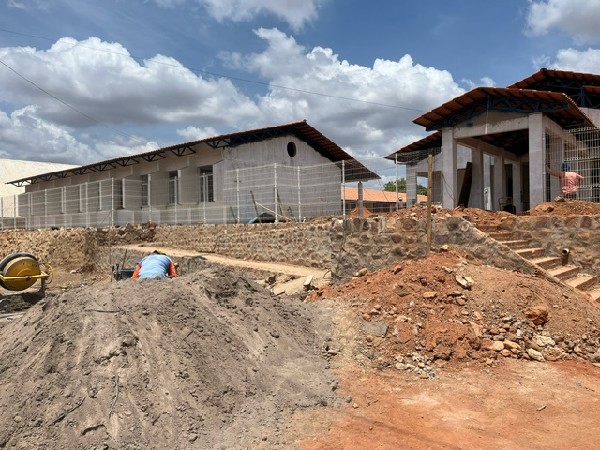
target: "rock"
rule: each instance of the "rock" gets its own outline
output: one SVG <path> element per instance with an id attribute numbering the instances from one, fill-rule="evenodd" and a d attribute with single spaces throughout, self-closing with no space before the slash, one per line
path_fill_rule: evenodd
<path id="1" fill-rule="evenodd" d="M 466 299 L 463 297 L 460 297 L 456 298 L 456 304 L 459 306 L 465 306 L 466 304 Z"/>
<path id="2" fill-rule="evenodd" d="M 354 274 L 354 277 L 362 277 L 368 274 L 368 269 L 366 268 L 362 268 Z"/>
<path id="3" fill-rule="evenodd" d="M 383 337 L 387 334 L 388 326 L 384 321 L 367 321 L 363 323 L 362 330 L 368 335 L 379 337 Z"/>
<path id="4" fill-rule="evenodd" d="M 564 353 L 560 348 L 556 347 L 552 347 L 545 350 L 543 354 L 547 361 L 556 361 L 563 358 L 564 354 Z"/>
<path id="5" fill-rule="evenodd" d="M 486 348 L 490 351 L 500 352 L 504 349 L 504 345 L 503 342 L 497 341 L 493 341 L 489 343 Z"/>
<path id="6" fill-rule="evenodd" d="M 513 350 L 520 350 L 521 348 L 519 344 L 515 342 L 508 340 L 504 340 L 503 342 L 504 348 L 510 351 Z"/>
<path id="7" fill-rule="evenodd" d="M 402 284 L 398 284 L 393 288 L 393 292 L 398 295 L 398 296 L 403 297 L 410 294 L 412 292 L 404 285 Z"/>
<path id="8" fill-rule="evenodd" d="M 471 329 L 475 337 L 480 338 L 482 335 L 482 326 L 476 323 L 471 321 L 472 322 L 469 322 Z"/>
<path id="9" fill-rule="evenodd" d="M 503 357 L 510 357 L 512 354 L 510 350 L 504 349 L 500 352 Z"/>
<path id="10" fill-rule="evenodd" d="M 589 356 L 589 360 L 593 363 L 600 363 L 600 351 Z"/>
<path id="11" fill-rule="evenodd" d="M 541 352 L 535 350 L 531 348 L 529 348 L 528 350 L 527 348 L 527 353 L 533 361 L 534 360 L 540 362 L 545 362 L 545 359 Z"/>
<path id="12" fill-rule="evenodd" d="M 472 278 L 464 276 L 459 275 L 455 275 L 456 282 L 464 289 L 470 290 L 473 286 L 473 282 Z"/>
<path id="13" fill-rule="evenodd" d="M 437 297 L 437 292 L 433 291 L 427 291 L 423 293 L 422 296 L 425 299 L 432 299 Z"/>
<path id="14" fill-rule="evenodd" d="M 544 348 L 545 347 L 551 347 L 555 345 L 556 344 L 554 340 L 550 337 L 548 336 L 538 335 L 534 335 L 532 338 L 532 342 L 539 346 L 540 347 Z"/>
<path id="15" fill-rule="evenodd" d="M 529 341 L 525 341 L 525 348 L 528 349 L 532 349 L 538 352 L 540 352 L 542 351 L 542 347 L 538 346 L 535 342 Z"/>
<path id="16" fill-rule="evenodd" d="M 548 320 L 548 310 L 546 306 L 540 305 L 538 306 L 528 307 L 523 310 L 523 312 L 528 319 L 535 325 L 541 325 L 545 324 Z"/>

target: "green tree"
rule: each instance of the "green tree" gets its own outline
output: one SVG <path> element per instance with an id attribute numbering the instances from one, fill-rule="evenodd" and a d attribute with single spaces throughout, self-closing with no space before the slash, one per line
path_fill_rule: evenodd
<path id="1" fill-rule="evenodd" d="M 392 181 L 390 181 L 384 184 L 383 189 L 385 191 L 396 192 L 396 183 L 398 187 L 397 190 L 399 192 L 406 192 L 406 181 L 405 177 L 400 179 L 396 180 L 396 182 Z"/>
<path id="2" fill-rule="evenodd" d="M 383 190 L 386 191 L 396 192 L 396 183 L 398 187 L 397 192 L 406 192 L 407 182 L 405 178 L 401 178 L 395 181 L 390 181 L 384 184 Z M 427 195 L 427 187 L 417 183 L 417 195 Z"/>

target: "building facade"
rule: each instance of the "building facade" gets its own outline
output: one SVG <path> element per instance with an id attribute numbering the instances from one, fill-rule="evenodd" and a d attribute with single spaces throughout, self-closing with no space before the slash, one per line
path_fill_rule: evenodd
<path id="1" fill-rule="evenodd" d="M 583 175 L 583 182 L 576 194 L 576 199 L 600 202 L 600 146 L 597 129 L 600 125 L 600 75 L 543 69 L 507 88 L 477 87 L 417 118 L 413 121 L 434 133 L 385 157 L 406 165 L 409 203 L 416 198 L 416 178 L 427 175 L 426 157 L 430 154 L 434 155 L 434 201 L 440 202 L 445 208 L 454 208 L 460 204 L 492 210 L 526 211 L 561 194 L 561 180 L 556 174 L 564 167 Z"/>
<path id="2" fill-rule="evenodd" d="M 343 181 L 368 180 L 378 177 L 313 127 L 303 121 L 278 126 L 244 131 L 178 144 L 141 154 L 126 156 L 79 167 L 13 180 L 11 184 L 25 187 L 25 192 L 18 196 L 18 216 L 24 220 L 27 228 L 106 226 L 117 226 L 132 223 L 245 223 L 258 216 L 270 215 L 275 220 L 309 217 L 340 212 L 339 186 Z"/>

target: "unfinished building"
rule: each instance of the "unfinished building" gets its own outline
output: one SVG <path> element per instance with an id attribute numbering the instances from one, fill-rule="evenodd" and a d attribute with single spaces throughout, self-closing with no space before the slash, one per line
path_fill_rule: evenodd
<path id="1" fill-rule="evenodd" d="M 491 210 L 507 210 L 519 213 L 525 211 L 560 194 L 560 180 L 550 174 L 560 171 L 563 164 L 583 176 L 584 180 L 577 193 L 576 199 L 596 202 L 600 201 L 600 106 L 600 75 L 543 69 L 505 88 L 478 87 L 416 118 L 413 122 L 434 133 L 385 157 L 407 166 L 407 193 L 409 204 L 416 201 L 417 176 L 427 176 L 427 155 L 434 155 L 433 170 L 433 200 L 448 208 L 454 208 L 459 204 Z"/>

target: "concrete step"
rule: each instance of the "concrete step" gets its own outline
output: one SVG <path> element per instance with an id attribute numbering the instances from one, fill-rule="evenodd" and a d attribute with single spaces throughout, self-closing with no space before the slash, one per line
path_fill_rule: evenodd
<path id="1" fill-rule="evenodd" d="M 503 232 L 497 231 L 495 232 L 490 232 L 488 233 L 489 237 L 501 242 L 514 239 L 514 234 L 511 232 Z"/>
<path id="2" fill-rule="evenodd" d="M 579 272 L 580 268 L 576 266 L 561 266 L 549 269 L 547 272 L 549 275 L 559 279 L 563 281 L 567 280 L 567 279 L 575 277 Z"/>
<path id="3" fill-rule="evenodd" d="M 530 244 L 530 240 L 508 240 L 506 241 L 499 241 L 503 244 L 507 246 L 512 249 L 519 249 L 528 248 Z"/>
<path id="4" fill-rule="evenodd" d="M 540 267 L 544 269 L 549 269 L 553 267 L 555 267 L 561 264 L 562 260 L 562 258 L 557 256 L 544 256 L 544 257 L 532 259 L 531 262 Z"/>
<path id="5" fill-rule="evenodd" d="M 583 274 L 579 274 L 576 276 L 565 280 L 565 284 L 566 284 L 572 287 L 580 290 L 585 291 L 595 285 L 597 281 L 597 277 L 591 275 Z"/>
<path id="6" fill-rule="evenodd" d="M 488 233 L 495 232 L 498 230 L 497 225 L 493 225 L 479 224 L 480 225 L 476 225 L 476 228 L 483 232 Z"/>
<path id="7" fill-rule="evenodd" d="M 591 297 L 593 301 L 597 302 L 598 306 L 600 306 L 600 287 L 586 292 L 591 296 Z"/>
<path id="8" fill-rule="evenodd" d="M 522 248 L 524 249 L 519 249 L 513 250 L 522 257 L 526 259 L 529 259 L 538 258 L 544 255 L 545 253 L 545 249 L 543 248 Z"/>

